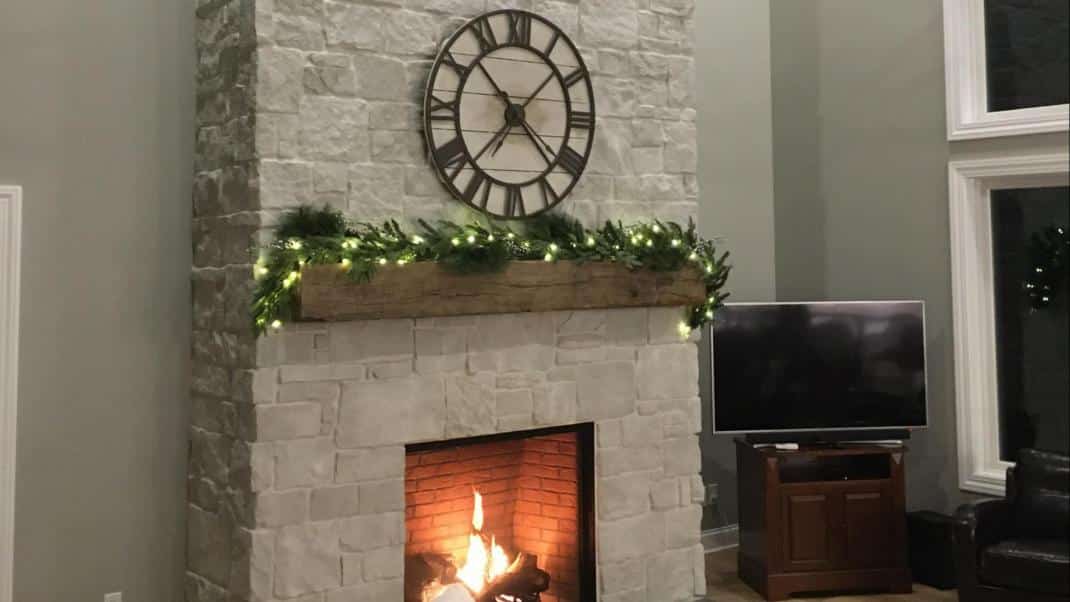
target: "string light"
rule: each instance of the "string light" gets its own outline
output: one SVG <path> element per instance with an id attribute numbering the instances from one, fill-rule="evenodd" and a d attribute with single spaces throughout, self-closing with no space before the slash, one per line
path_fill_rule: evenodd
<path id="1" fill-rule="evenodd" d="M 281 320 L 276 319 L 271 323 L 271 327 L 275 330 L 280 330 L 283 324 Z"/>
<path id="2" fill-rule="evenodd" d="M 515 235 L 513 232 L 509 232 L 508 234 L 507 232 L 507 237 L 510 241 L 511 240 L 515 239 Z"/>
<path id="3" fill-rule="evenodd" d="M 554 254 L 547 252 L 544 257 L 544 261 L 548 262 L 552 262 L 554 259 Z"/>
<path id="4" fill-rule="evenodd" d="M 460 240 L 457 238 L 452 238 L 451 240 L 451 244 L 454 246 L 459 246 L 460 244 Z"/>
<path id="5" fill-rule="evenodd" d="M 299 250 L 303 248 L 303 244 L 300 240 L 294 239 L 290 239 L 287 244 L 287 247 L 292 250 Z"/>
<path id="6" fill-rule="evenodd" d="M 691 333 L 691 328 L 687 322 L 680 321 L 677 327 L 678 328 L 678 332 L 683 339 L 687 339 Z"/>
<path id="7" fill-rule="evenodd" d="M 588 247 L 593 247 L 597 244 L 594 238 L 588 235 L 586 243 Z"/>
<path id="8" fill-rule="evenodd" d="M 378 259 L 378 263 L 381 265 L 386 265 L 388 262 L 387 258 L 383 257 L 381 257 Z"/>
<path id="9" fill-rule="evenodd" d="M 351 266 L 352 262 L 349 258 L 343 258 L 340 263 L 341 263 L 342 268 L 347 269 Z"/>
<path id="10" fill-rule="evenodd" d="M 495 237 L 493 234 L 489 234 L 487 238 L 488 242 L 495 242 Z"/>
<path id="11" fill-rule="evenodd" d="M 671 246 L 675 248 L 680 246 L 681 242 L 679 239 L 672 239 L 671 244 Z"/>
<path id="12" fill-rule="evenodd" d="M 405 266 L 408 262 L 407 260 L 402 258 L 403 259 L 399 259 L 396 261 L 397 265 L 401 267 Z"/>
<path id="13" fill-rule="evenodd" d="M 414 235 L 412 238 L 412 242 L 415 244 L 422 244 L 426 241 L 425 240 L 424 238 L 418 235 Z"/>
<path id="14" fill-rule="evenodd" d="M 269 272 L 268 268 L 260 264 L 254 265 L 254 275 L 258 278 L 265 276 Z"/>
<path id="15" fill-rule="evenodd" d="M 555 243 L 551 243 L 549 246 L 550 251 L 554 253 L 556 253 L 559 249 L 558 245 Z"/>
<path id="16" fill-rule="evenodd" d="M 698 256 L 697 252 L 693 251 L 689 254 L 689 259 L 693 261 L 697 261 L 698 260 Z"/>
<path id="17" fill-rule="evenodd" d="M 706 310 L 705 315 L 707 319 L 713 319 L 715 313 L 711 310 Z"/>
<path id="18" fill-rule="evenodd" d="M 646 243 L 646 247 L 653 247 L 653 240 L 651 239 L 647 239 Z"/>
<path id="19" fill-rule="evenodd" d="M 473 235 L 469 235 L 466 240 L 470 244 L 472 244 L 476 242 L 476 237 Z"/>
<path id="20" fill-rule="evenodd" d="M 652 227 L 652 231 L 655 233 L 660 233 L 661 230 L 659 225 L 658 224 L 654 224 Z"/>

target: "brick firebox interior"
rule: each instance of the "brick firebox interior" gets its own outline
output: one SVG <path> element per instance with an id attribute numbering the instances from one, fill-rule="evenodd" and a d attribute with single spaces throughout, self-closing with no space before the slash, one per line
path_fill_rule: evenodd
<path id="1" fill-rule="evenodd" d="M 451 556 L 458 565 L 464 562 L 472 529 L 475 493 L 480 493 L 484 520 L 482 535 L 493 538 L 512 557 L 521 552 L 536 556 L 540 567 L 551 575 L 550 588 L 542 597 L 542 602 L 580 602 L 580 571 L 592 567 L 592 559 L 585 559 L 582 550 L 584 519 L 583 457 L 590 457 L 589 440 L 576 430 L 546 434 L 513 435 L 503 439 L 458 441 L 430 447 L 416 446 L 408 451 L 406 461 L 406 557 L 411 559 L 427 553 Z M 406 602 L 422 602 L 418 595 L 424 584 L 406 582 Z"/>

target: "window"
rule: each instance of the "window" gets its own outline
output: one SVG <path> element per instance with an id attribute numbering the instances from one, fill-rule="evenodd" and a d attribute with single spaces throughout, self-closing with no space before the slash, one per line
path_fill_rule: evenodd
<path id="1" fill-rule="evenodd" d="M 1070 5 L 1066 0 L 944 0 L 945 64 L 947 88 L 948 137 L 952 140 L 1059 131 L 1067 130 L 1070 119 L 1070 32 L 1068 28 Z"/>
<path id="2" fill-rule="evenodd" d="M 1068 404 L 1067 348 L 1069 336 L 1067 328 L 1066 249 L 1065 235 L 1070 207 L 1067 153 L 952 162 L 949 166 L 953 302 L 955 337 L 956 402 L 960 488 L 1000 496 L 1004 491 L 1005 472 L 1022 446 L 1066 451 Z M 1061 261 L 1050 250 L 1061 249 Z"/>

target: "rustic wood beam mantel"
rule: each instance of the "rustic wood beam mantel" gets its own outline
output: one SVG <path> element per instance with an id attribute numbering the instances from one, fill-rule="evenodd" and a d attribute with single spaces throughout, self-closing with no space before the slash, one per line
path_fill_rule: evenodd
<path id="1" fill-rule="evenodd" d="M 510 263 L 503 271 L 483 274 L 455 274 L 434 263 L 416 263 L 401 267 L 389 266 L 379 269 L 369 282 L 355 282 L 338 266 L 320 265 L 304 267 L 301 280 L 301 319 L 326 321 L 411 318 L 609 308 L 698 305 L 704 301 L 706 294 L 700 271 L 692 266 L 676 272 L 655 272 L 643 269 L 631 270 L 619 264 L 605 262 L 579 263 L 568 261 L 554 262 L 523 261 Z"/>

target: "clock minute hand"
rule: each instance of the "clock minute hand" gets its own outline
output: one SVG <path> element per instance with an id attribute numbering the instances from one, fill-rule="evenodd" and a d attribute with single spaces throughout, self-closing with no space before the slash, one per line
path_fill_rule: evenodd
<path id="1" fill-rule="evenodd" d="M 554 162 L 547 154 L 548 151 L 551 156 L 556 156 L 552 148 L 542 140 L 542 139 L 530 126 L 526 121 L 521 121 L 521 125 L 524 129 L 533 143 L 548 165 L 552 166 Z M 546 150 L 543 149 L 544 145 Z"/>
<path id="2" fill-rule="evenodd" d="M 547 77 L 536 89 L 525 101 L 520 107 L 525 107 L 533 101 L 538 94 L 551 80 L 555 76 L 552 71 Z"/>
<path id="3" fill-rule="evenodd" d="M 506 138 L 510 129 L 510 125 L 507 123 L 502 127 L 472 159 L 473 162 L 477 161 L 497 140 L 499 145 L 492 151 L 492 155 L 496 154 L 497 150 L 500 149 Z"/>

